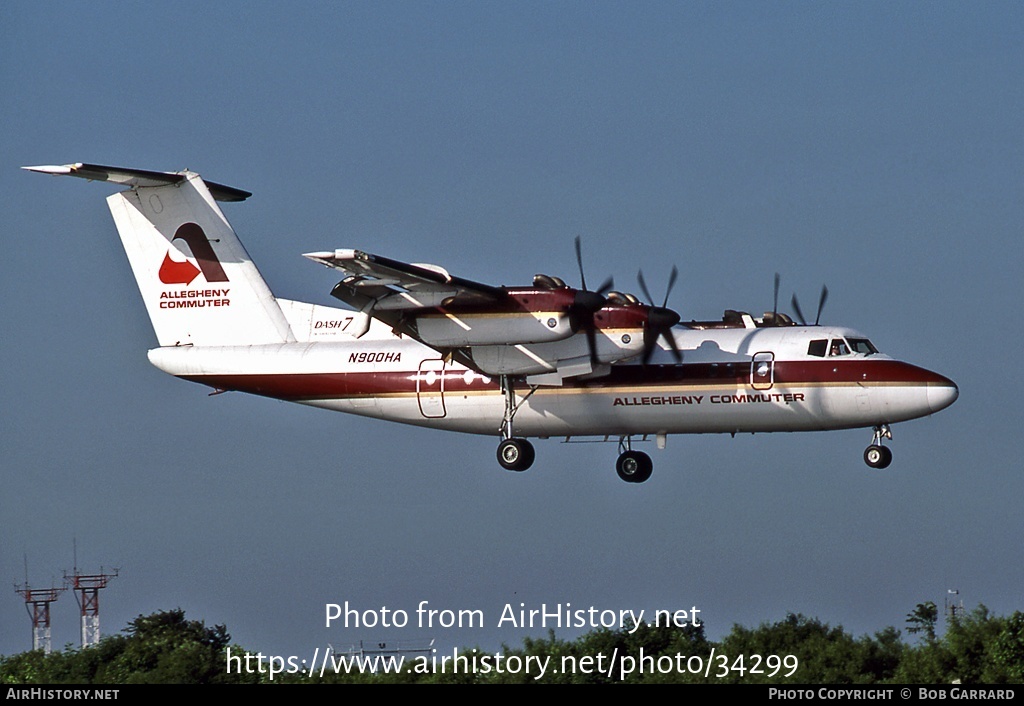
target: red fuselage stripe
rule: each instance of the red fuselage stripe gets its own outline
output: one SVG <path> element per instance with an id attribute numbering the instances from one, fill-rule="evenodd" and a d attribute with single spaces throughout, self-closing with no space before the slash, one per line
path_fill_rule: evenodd
<path id="1" fill-rule="evenodd" d="M 241 391 L 286 400 L 335 399 L 417 393 L 418 377 L 421 392 L 437 392 L 436 383 L 425 389 L 417 371 L 367 371 L 299 374 L 214 374 L 181 376 L 186 379 L 220 389 Z M 850 361 L 775 361 L 771 384 L 789 387 L 830 385 L 897 386 L 955 386 L 951 380 L 928 370 L 899 361 L 859 359 Z M 570 381 L 557 390 L 596 390 L 625 387 L 640 392 L 647 389 L 701 387 L 750 386 L 751 362 L 736 363 L 629 366 L 614 367 L 608 376 L 589 381 Z M 444 375 L 444 390 L 446 395 L 500 391 L 496 379 L 485 380 L 478 374 L 467 375 L 465 370 L 447 370 Z"/>

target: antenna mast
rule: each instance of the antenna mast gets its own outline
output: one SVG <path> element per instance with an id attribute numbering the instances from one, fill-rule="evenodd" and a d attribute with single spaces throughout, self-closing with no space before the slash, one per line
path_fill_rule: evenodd
<path id="1" fill-rule="evenodd" d="M 100 639 L 99 600 L 99 591 L 107 586 L 110 580 L 118 576 L 118 569 L 113 569 L 111 573 L 104 572 L 102 566 L 99 574 L 81 574 L 77 568 L 77 547 L 75 544 L 75 566 L 71 575 L 65 571 L 64 575 L 65 583 L 70 583 L 76 594 L 76 599 L 80 607 L 81 623 L 81 648 L 98 645 Z"/>
<path id="2" fill-rule="evenodd" d="M 25 560 L 25 583 L 21 586 L 15 585 L 16 592 L 24 598 L 27 611 L 32 620 L 33 650 L 42 650 L 46 655 L 51 653 L 51 633 L 50 604 L 56 601 L 60 594 L 64 591 L 65 587 L 54 587 L 43 589 L 32 589 L 28 582 L 27 554 Z"/>

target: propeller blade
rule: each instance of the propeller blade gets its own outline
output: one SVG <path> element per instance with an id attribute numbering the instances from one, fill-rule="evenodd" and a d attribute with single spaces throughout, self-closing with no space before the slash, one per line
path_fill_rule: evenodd
<path id="1" fill-rule="evenodd" d="M 819 301 L 818 308 L 814 324 L 815 326 L 819 325 L 822 311 L 829 294 L 827 286 L 823 285 Z M 796 295 L 794 294 L 791 303 L 796 314 L 802 325 L 808 325 L 806 320 L 799 306 Z"/>
<path id="2" fill-rule="evenodd" d="M 774 282 L 774 292 L 773 315 L 773 320 L 777 320 L 778 308 L 778 298 L 780 286 L 780 277 L 779 273 L 775 273 Z"/>
<path id="3" fill-rule="evenodd" d="M 800 321 L 802 325 L 806 326 L 807 325 L 805 317 L 803 315 L 798 303 L 796 296 L 794 292 L 791 302 L 792 306 L 797 317 Z"/>
<path id="4" fill-rule="evenodd" d="M 678 274 L 678 269 L 674 264 L 671 271 L 668 285 L 666 289 L 666 293 L 663 301 L 662 308 L 666 308 L 670 293 L 676 281 Z"/>
<path id="5" fill-rule="evenodd" d="M 638 282 L 645 296 L 647 301 L 653 302 L 654 301 L 648 289 L 642 274 L 642 270 L 638 270 Z"/>
<path id="6" fill-rule="evenodd" d="M 591 364 L 595 369 L 599 364 L 596 347 L 596 329 L 592 326 L 587 326 L 585 330 L 590 356 Z"/>
<path id="7" fill-rule="evenodd" d="M 581 238 L 577 235 L 575 238 L 575 249 L 578 266 L 580 274 L 581 286 L 583 290 L 587 290 L 585 279 L 581 249 Z"/>
<path id="8" fill-rule="evenodd" d="M 581 240 L 580 236 L 576 236 L 574 242 L 578 268 L 580 273 L 581 289 L 583 291 L 588 292 L 585 277 L 582 257 Z M 605 294 L 614 286 L 613 278 L 609 277 L 595 292 L 603 299 Z M 594 308 L 601 308 L 603 304 Z"/>
<path id="9" fill-rule="evenodd" d="M 647 365 L 653 353 L 657 340 L 657 334 L 652 332 L 649 327 L 645 327 L 644 332 L 644 346 L 642 358 L 642 364 Z"/>
<path id="10" fill-rule="evenodd" d="M 679 349 L 674 337 L 671 335 L 671 331 L 666 329 L 661 332 L 662 336 L 665 338 L 669 345 L 676 363 L 680 363 L 682 360 L 682 354 Z"/>
<path id="11" fill-rule="evenodd" d="M 823 308 L 828 296 L 828 291 L 827 286 L 823 285 L 823 286 L 819 302 L 817 316 L 816 315 L 815 325 L 819 325 L 820 318 Z"/>

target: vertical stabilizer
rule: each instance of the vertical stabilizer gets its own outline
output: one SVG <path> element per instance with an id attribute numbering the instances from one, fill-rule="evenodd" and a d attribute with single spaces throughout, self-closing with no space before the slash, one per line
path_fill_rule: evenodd
<path id="1" fill-rule="evenodd" d="M 243 200 L 249 193 L 205 181 L 195 172 L 166 173 L 79 164 L 56 167 L 27 167 L 34 171 L 114 182 L 131 187 L 106 198 L 160 345 L 226 346 L 289 342 L 296 340 L 280 307 L 215 200 Z"/>

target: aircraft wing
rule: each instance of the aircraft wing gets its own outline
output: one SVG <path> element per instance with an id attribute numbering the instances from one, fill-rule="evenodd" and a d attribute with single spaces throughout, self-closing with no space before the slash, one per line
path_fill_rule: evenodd
<path id="1" fill-rule="evenodd" d="M 394 332 L 409 336 L 435 349 L 443 356 L 450 357 L 471 368 L 477 368 L 467 350 L 446 346 L 439 346 L 423 339 L 418 330 L 415 313 L 455 304 L 486 306 L 505 301 L 508 297 L 506 289 L 451 276 L 445 269 L 435 265 L 407 263 L 351 249 L 340 249 L 334 251 L 306 253 L 304 257 L 347 274 L 332 290 L 331 295 L 358 310 L 368 317 L 373 317 L 390 326 Z M 363 334 L 368 329 L 369 321 L 367 317 Z"/>
<path id="2" fill-rule="evenodd" d="M 304 257 L 349 274 L 332 292 L 333 296 L 361 310 L 371 301 L 374 316 L 390 311 L 406 311 L 427 309 L 453 305 L 492 304 L 504 301 L 507 297 L 506 289 L 451 276 L 445 269 L 435 265 L 407 263 L 351 249 L 340 249 L 335 251 L 306 253 Z"/>
<path id="3" fill-rule="evenodd" d="M 527 375 L 545 379 L 538 384 L 559 384 L 566 378 L 589 374 L 611 362 L 636 355 L 642 352 L 644 323 L 646 307 L 631 305 L 600 314 L 601 321 L 614 322 L 615 334 L 598 335 L 597 312 L 608 308 L 608 300 L 598 292 L 572 289 L 556 278 L 536 276 L 532 287 L 497 287 L 455 277 L 439 266 L 402 262 L 350 249 L 305 254 L 306 258 L 346 273 L 330 294 L 359 311 L 364 317 L 353 334 L 358 338 L 368 331 L 371 317 L 388 325 L 395 334 L 409 336 L 448 358 L 486 375 Z M 620 336 L 624 325 L 635 333 Z"/>

